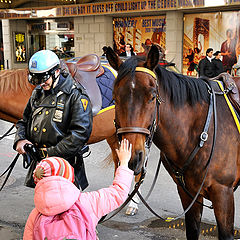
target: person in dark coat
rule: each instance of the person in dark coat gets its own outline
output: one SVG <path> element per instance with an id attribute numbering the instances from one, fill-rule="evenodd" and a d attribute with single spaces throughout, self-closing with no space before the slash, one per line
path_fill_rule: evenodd
<path id="1" fill-rule="evenodd" d="M 134 51 L 133 52 L 133 48 L 132 45 L 127 43 L 125 47 L 125 52 L 123 52 L 118 56 L 123 56 L 130 57 L 136 55 Z"/>
<path id="2" fill-rule="evenodd" d="M 214 77 L 214 66 L 212 62 L 213 50 L 212 48 L 208 48 L 206 51 L 206 57 L 199 62 L 199 73 L 200 77 L 204 77 L 203 76 L 210 78 Z"/>
<path id="3" fill-rule="evenodd" d="M 220 58 L 221 58 L 221 53 L 220 51 L 216 51 L 213 55 L 216 57 L 212 60 L 212 62 L 214 66 L 214 77 L 219 75 L 220 73 L 224 72 L 223 64 Z"/>
<path id="4" fill-rule="evenodd" d="M 105 46 L 102 48 L 103 52 L 102 56 L 106 56 L 107 46 Z"/>
<path id="5" fill-rule="evenodd" d="M 29 82 L 37 86 L 33 91 L 31 96 L 25 108 L 23 115 L 23 119 L 19 120 L 16 125 L 17 130 L 13 147 L 19 154 L 26 154 L 24 147 L 27 143 L 33 145 L 38 149 L 41 154 L 41 159 L 53 156 L 61 157 L 67 160 L 75 169 L 75 182 L 77 187 L 84 189 L 89 185 L 86 178 L 81 150 L 88 140 L 90 136 L 92 128 L 92 110 L 90 101 L 88 96 L 80 85 L 74 82 L 70 74 L 62 74 L 60 67 L 60 61 L 56 54 L 49 50 L 42 50 L 35 53 L 31 58 L 29 62 Z M 25 186 L 33 187 L 30 182 L 25 182 Z"/>

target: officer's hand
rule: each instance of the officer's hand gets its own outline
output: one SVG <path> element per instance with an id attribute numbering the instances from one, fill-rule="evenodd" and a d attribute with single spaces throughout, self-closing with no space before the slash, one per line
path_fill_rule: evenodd
<path id="1" fill-rule="evenodd" d="M 128 166 L 128 163 L 131 158 L 132 144 L 131 145 L 127 139 L 123 139 L 121 142 L 121 144 L 119 150 L 117 148 L 116 150 L 120 163 L 121 166 Z"/>
<path id="2" fill-rule="evenodd" d="M 16 147 L 16 151 L 21 154 L 25 154 L 26 153 L 24 149 L 24 145 L 27 144 L 31 144 L 31 145 L 33 144 L 29 141 L 25 139 L 26 140 L 19 140 L 17 143 Z"/>

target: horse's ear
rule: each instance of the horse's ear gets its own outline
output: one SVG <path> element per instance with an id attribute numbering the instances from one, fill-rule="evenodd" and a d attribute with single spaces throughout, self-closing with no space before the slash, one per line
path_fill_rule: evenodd
<path id="1" fill-rule="evenodd" d="M 122 61 L 119 57 L 113 50 L 111 47 L 108 47 L 106 51 L 106 56 L 109 63 L 117 72 L 119 70 L 120 66 L 123 62 Z"/>
<path id="2" fill-rule="evenodd" d="M 147 56 L 147 59 L 144 65 L 149 69 L 152 70 L 156 67 L 159 61 L 159 51 L 157 46 L 156 45 L 152 45 L 150 50 Z"/>

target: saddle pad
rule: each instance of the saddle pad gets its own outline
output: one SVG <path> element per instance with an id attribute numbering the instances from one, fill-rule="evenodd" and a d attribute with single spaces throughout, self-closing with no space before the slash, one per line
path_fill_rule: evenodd
<path id="1" fill-rule="evenodd" d="M 225 94 L 223 94 L 227 104 L 233 117 L 237 128 L 239 133 L 240 133 L 240 124 L 238 116 L 238 114 L 236 114 L 236 112 L 231 103 L 227 95 L 227 94 L 224 93 Z M 214 81 L 218 83 L 219 87 L 220 88 L 222 92 L 224 92 L 224 89 L 221 81 L 215 80 Z"/>
<path id="2" fill-rule="evenodd" d="M 113 89 L 114 81 L 117 75 L 115 71 L 108 66 L 104 65 L 101 66 L 104 68 L 104 74 L 96 78 L 97 83 L 100 89 L 101 94 L 102 98 L 102 108 L 100 109 L 103 109 L 109 106 L 114 105 L 114 102 L 112 98 L 112 93 Z"/>

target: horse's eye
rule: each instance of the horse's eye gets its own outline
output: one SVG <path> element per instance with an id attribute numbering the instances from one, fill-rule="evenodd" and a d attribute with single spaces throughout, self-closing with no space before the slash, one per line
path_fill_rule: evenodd
<path id="1" fill-rule="evenodd" d="M 153 102 L 156 97 L 156 95 L 153 95 L 149 102 Z"/>

